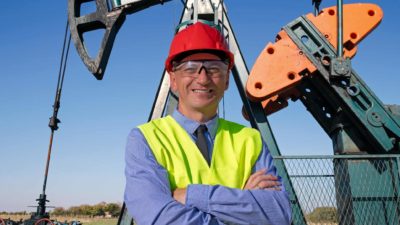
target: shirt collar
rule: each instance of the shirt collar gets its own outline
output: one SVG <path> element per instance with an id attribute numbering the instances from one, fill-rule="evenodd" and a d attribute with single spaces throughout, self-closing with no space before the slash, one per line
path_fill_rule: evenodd
<path id="1" fill-rule="evenodd" d="M 180 125 L 190 134 L 192 135 L 198 127 L 201 124 L 196 121 L 189 119 L 176 109 L 172 112 L 172 116 L 178 123 Z M 218 125 L 218 115 L 215 115 L 214 117 L 205 123 L 203 124 L 205 124 L 210 135 L 214 140 L 216 133 Z"/>

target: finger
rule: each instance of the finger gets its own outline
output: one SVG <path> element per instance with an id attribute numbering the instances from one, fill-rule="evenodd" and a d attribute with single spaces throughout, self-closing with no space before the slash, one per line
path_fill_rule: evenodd
<path id="1" fill-rule="evenodd" d="M 280 179 L 276 176 L 269 174 L 264 175 L 269 179 L 267 180 L 278 180 Z"/>
<path id="2" fill-rule="evenodd" d="M 266 171 L 266 169 L 263 169 L 259 170 L 254 173 L 250 176 L 249 180 L 253 180 L 259 176 L 264 175 Z"/>
<path id="3" fill-rule="evenodd" d="M 254 182 L 254 178 L 255 179 L 254 177 L 252 180 L 249 179 L 244 188 L 245 189 L 258 189 L 257 184 L 257 182 Z"/>
<path id="4" fill-rule="evenodd" d="M 255 176 L 251 181 L 246 184 L 246 188 L 249 189 L 259 189 L 262 188 L 257 185 L 262 181 L 262 180 L 261 176 L 263 175 L 257 175 L 259 176 Z"/>
<path id="5" fill-rule="evenodd" d="M 268 188 L 281 185 L 282 184 L 278 181 L 279 179 L 275 176 L 268 174 L 266 175 L 262 175 L 254 176 L 254 179 L 245 186 L 245 189 L 261 189 Z"/>
<path id="6" fill-rule="evenodd" d="M 249 177 L 246 183 L 245 188 L 255 188 L 257 184 L 258 183 L 253 181 L 256 179 L 260 176 L 265 174 L 266 170 L 267 169 L 262 169 L 257 171 Z"/>
<path id="7" fill-rule="evenodd" d="M 266 180 L 259 182 L 257 185 L 258 187 L 263 189 L 268 188 L 277 187 L 281 186 L 281 183 L 277 181 L 264 181 Z"/>
<path id="8" fill-rule="evenodd" d="M 260 175 L 254 178 L 253 184 L 257 186 L 260 182 L 267 181 L 278 181 L 278 178 L 275 176 L 268 174 L 266 175 Z"/>

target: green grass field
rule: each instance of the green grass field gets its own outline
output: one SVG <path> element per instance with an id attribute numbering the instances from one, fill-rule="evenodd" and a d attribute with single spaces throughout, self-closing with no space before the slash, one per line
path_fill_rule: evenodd
<path id="1" fill-rule="evenodd" d="M 83 222 L 83 225 L 116 225 L 118 221 L 118 219 L 98 219 L 100 220 L 95 220 L 88 222 Z"/>
<path id="2" fill-rule="evenodd" d="M 118 218 L 97 218 L 77 217 L 79 218 L 71 217 L 51 217 L 52 220 L 56 220 L 60 222 L 68 221 L 70 222 L 74 220 L 78 220 L 79 221 L 84 225 L 116 225 L 118 221 Z M 0 218 L 6 219 L 10 219 L 16 221 L 20 221 L 18 220 L 22 219 L 24 220 L 29 218 L 29 215 L 16 215 L 0 214 Z"/>

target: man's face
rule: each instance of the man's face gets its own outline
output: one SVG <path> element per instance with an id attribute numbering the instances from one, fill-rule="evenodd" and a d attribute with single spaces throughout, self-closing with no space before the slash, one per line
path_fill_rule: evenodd
<path id="1" fill-rule="evenodd" d="M 225 62 L 221 61 L 219 57 L 208 53 L 196 53 L 185 58 L 176 66 L 174 72 L 170 72 L 171 89 L 179 94 L 179 103 L 178 108 L 181 113 L 186 114 L 193 112 L 200 112 L 209 115 L 214 115 L 217 111 L 219 102 L 223 96 L 224 92 L 228 87 L 229 83 L 229 75 L 228 66 Z"/>

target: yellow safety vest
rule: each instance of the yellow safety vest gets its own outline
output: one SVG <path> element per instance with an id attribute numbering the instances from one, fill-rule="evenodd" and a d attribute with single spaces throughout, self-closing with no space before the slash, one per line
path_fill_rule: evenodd
<path id="1" fill-rule="evenodd" d="M 219 119 L 211 161 L 211 165 L 209 166 L 194 142 L 189 135 L 171 116 L 162 118 L 151 121 L 138 127 L 141 131 L 146 139 L 157 161 L 161 165 L 167 170 L 169 178 L 171 190 L 178 188 L 184 188 L 191 184 L 198 184 L 221 185 L 233 188 L 243 188 L 261 151 L 262 147 L 261 137 L 258 131 L 223 119 Z"/>

